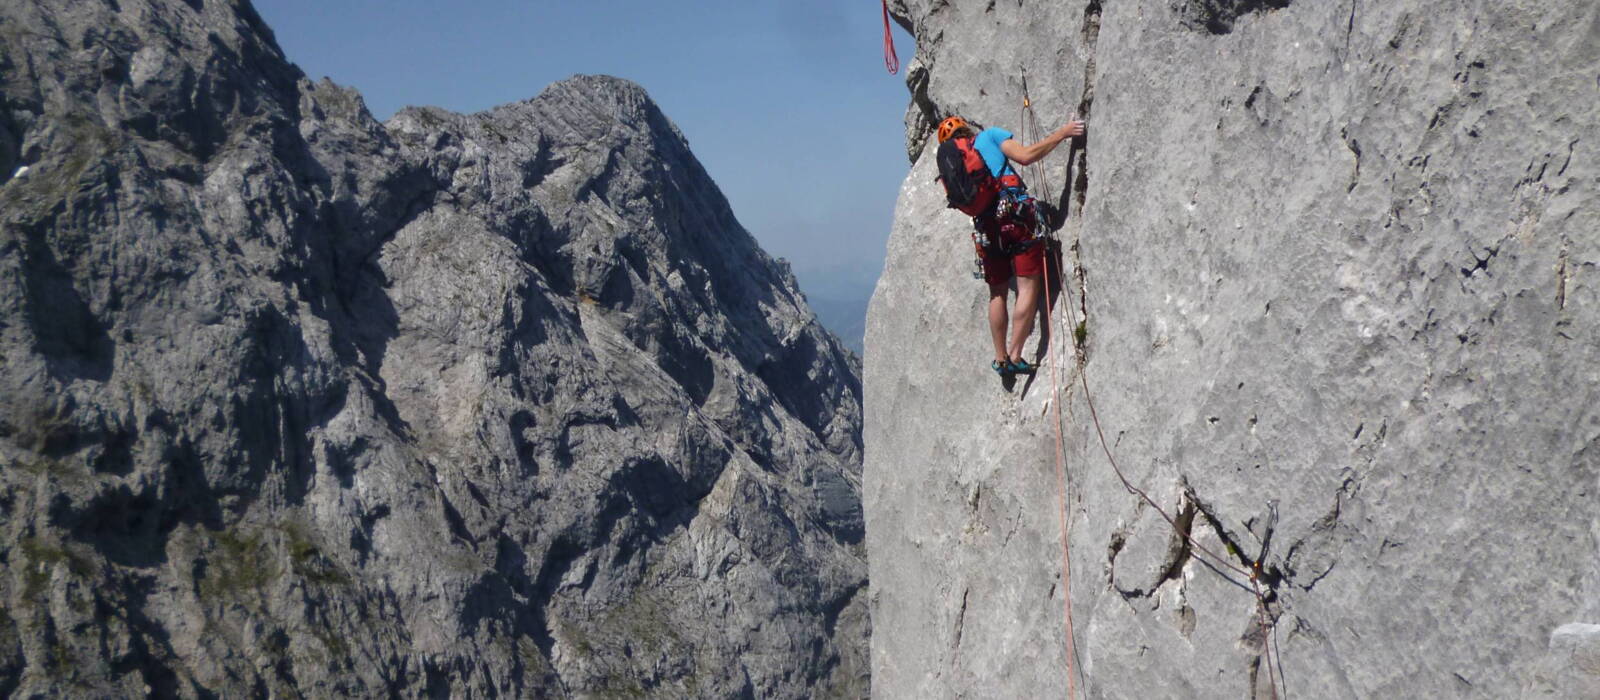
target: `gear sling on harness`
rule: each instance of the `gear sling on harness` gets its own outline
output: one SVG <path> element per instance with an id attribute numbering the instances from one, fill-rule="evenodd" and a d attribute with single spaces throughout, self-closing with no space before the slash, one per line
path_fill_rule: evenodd
<path id="1" fill-rule="evenodd" d="M 983 280 L 983 255 L 1017 255 L 1042 242 L 1046 232 L 1044 211 L 1038 200 L 1029 194 L 1019 175 L 1008 173 L 999 178 L 1000 189 L 992 206 L 985 211 L 973 217 L 973 239 L 977 253 L 974 262 L 973 277 Z M 1025 229 L 1017 233 L 1017 227 Z"/>

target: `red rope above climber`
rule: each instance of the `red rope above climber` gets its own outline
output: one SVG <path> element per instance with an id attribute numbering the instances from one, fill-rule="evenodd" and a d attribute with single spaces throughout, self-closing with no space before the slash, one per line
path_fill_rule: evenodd
<path id="1" fill-rule="evenodd" d="M 897 74 L 899 67 L 899 62 L 895 49 L 890 24 L 890 17 L 887 5 L 887 0 L 882 0 L 882 5 L 884 28 L 884 53 L 886 68 L 891 75 Z"/>

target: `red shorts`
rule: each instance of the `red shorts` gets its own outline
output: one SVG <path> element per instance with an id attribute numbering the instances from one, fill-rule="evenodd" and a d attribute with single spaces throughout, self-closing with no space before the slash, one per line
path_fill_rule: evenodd
<path id="1" fill-rule="evenodd" d="M 986 251 L 979 247 L 977 251 L 982 263 L 985 280 L 991 287 L 1007 284 L 1013 276 L 1024 277 L 1042 274 L 1044 245 L 1037 243 L 1013 254 L 1007 254 L 996 250 Z M 993 240 L 998 240 L 1005 248 L 1013 248 L 1032 239 L 1032 232 L 1029 227 L 1009 222 L 1003 224 L 991 219 L 984 221 L 987 235 Z"/>

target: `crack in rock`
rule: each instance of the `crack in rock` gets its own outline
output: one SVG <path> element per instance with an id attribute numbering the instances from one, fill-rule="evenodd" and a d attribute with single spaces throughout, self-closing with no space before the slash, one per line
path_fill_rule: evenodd
<path id="1" fill-rule="evenodd" d="M 1292 0 L 1173 0 L 1171 7 L 1178 17 L 1181 24 L 1188 29 L 1207 32 L 1213 35 L 1225 35 L 1232 32 L 1237 21 L 1246 15 L 1271 11 L 1288 7 Z"/>

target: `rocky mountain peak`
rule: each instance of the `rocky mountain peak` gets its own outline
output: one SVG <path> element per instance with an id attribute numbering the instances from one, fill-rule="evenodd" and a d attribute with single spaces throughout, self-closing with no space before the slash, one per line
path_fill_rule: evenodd
<path id="1" fill-rule="evenodd" d="M 617 128 L 639 130 L 661 143 L 683 143 L 682 134 L 666 118 L 641 86 L 625 79 L 600 75 L 580 75 L 552 84 L 532 100 L 503 107 L 496 111 L 527 114 L 545 119 L 549 131 L 554 135 L 581 140 L 603 138 Z M 528 111 L 518 110 L 521 106 L 529 107 Z"/>
<path id="2" fill-rule="evenodd" d="M 42 0 L 0 6 L 0 157 L 0 379 L 0 573 L 0 694 L 207 695 L 862 695 L 867 684 L 864 556 L 859 498 L 860 378 L 851 356 L 816 323 L 791 277 L 743 229 L 676 129 L 637 85 L 612 78 L 580 75 L 529 100 L 466 116 L 422 107 L 376 123 L 355 90 L 307 79 L 285 59 L 248 3 L 128 0 L 95 4 Z"/>

